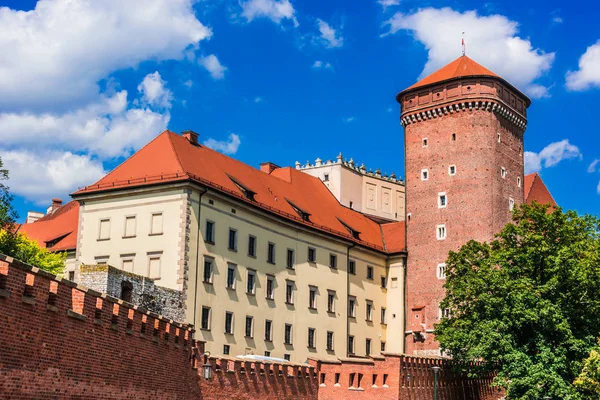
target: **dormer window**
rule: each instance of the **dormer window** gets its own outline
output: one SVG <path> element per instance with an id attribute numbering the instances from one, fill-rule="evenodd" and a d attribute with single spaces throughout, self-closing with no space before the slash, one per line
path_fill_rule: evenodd
<path id="1" fill-rule="evenodd" d="M 243 184 L 238 180 L 230 175 L 226 174 L 229 178 L 236 186 L 242 193 L 246 198 L 252 201 L 255 201 L 254 197 L 257 193 L 253 191 Z"/>
<path id="2" fill-rule="evenodd" d="M 350 226 L 346 223 L 341 220 L 342 219 L 337 218 L 340 223 L 345 227 L 352 236 L 353 238 L 361 240 L 360 239 L 360 232 L 356 230 Z"/>
<path id="3" fill-rule="evenodd" d="M 305 211 L 292 202 L 286 198 L 285 200 L 289 203 L 292 208 L 304 221 L 309 221 L 310 216 L 311 214 Z"/>

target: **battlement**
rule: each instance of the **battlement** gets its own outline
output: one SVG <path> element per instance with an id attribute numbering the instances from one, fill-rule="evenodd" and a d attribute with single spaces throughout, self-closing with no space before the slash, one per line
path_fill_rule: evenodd
<path id="1" fill-rule="evenodd" d="M 374 178 L 403 185 L 404 184 L 401 178 L 397 177 L 393 171 L 389 176 L 386 172 L 382 174 L 380 169 L 378 168 L 373 172 L 372 168 L 367 170 L 367 168 L 364 163 L 358 164 L 352 158 L 346 160 L 340 151 L 335 161 L 330 160 L 324 161 L 318 157 L 312 165 L 308 160 L 304 165 L 297 161 L 295 163 L 295 168 L 298 170 L 304 171 L 316 168 L 339 165 L 351 170 L 361 175 L 368 176 Z"/>

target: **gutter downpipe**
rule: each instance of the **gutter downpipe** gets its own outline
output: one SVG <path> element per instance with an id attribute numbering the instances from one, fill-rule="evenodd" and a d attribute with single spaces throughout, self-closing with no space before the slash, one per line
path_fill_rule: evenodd
<path id="1" fill-rule="evenodd" d="M 346 288 L 347 292 L 345 305 L 346 307 L 346 333 L 347 331 L 346 338 L 346 357 L 350 356 L 348 345 L 350 326 L 350 317 L 348 314 L 348 308 L 350 292 L 350 275 L 349 270 L 350 260 L 349 258 L 350 250 L 357 245 L 353 243 L 347 247 L 347 258 L 346 256 L 347 263 L 346 270 L 347 282 L 347 286 Z"/>
<path id="2" fill-rule="evenodd" d="M 203 192 L 200 192 L 199 200 L 198 213 L 197 241 L 196 254 L 195 276 L 194 295 L 193 318 L 193 325 L 195 330 L 196 324 L 197 299 L 198 278 L 199 260 L 199 256 L 200 252 L 199 249 L 201 234 L 201 201 L 202 197 L 208 190 L 206 187 Z"/>

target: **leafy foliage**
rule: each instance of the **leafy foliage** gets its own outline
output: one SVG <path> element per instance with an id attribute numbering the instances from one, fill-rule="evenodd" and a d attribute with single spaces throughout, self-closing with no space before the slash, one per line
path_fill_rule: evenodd
<path id="1" fill-rule="evenodd" d="M 486 360 L 488 369 L 492 365 L 500 369 L 494 383 L 507 389 L 507 397 L 511 399 L 540 399 L 546 396 L 556 399 L 575 399 L 580 398 L 571 383 L 581 370 L 585 359 L 600 333 L 600 320 L 597 316 L 600 309 L 600 220 L 591 216 L 580 216 L 573 211 L 563 212 L 559 207 L 552 212 L 547 207 L 535 204 L 514 209 L 513 223 L 507 225 L 491 243 L 468 242 L 457 252 L 451 252 L 447 261 L 446 296 L 440 307 L 451 309 L 451 318 L 444 319 L 436 326 L 435 335 L 442 348 L 450 352 L 461 366 L 477 360 Z M 482 371 L 466 368 L 468 373 L 475 374 Z"/>
<path id="2" fill-rule="evenodd" d="M 7 253 L 14 249 L 15 243 L 15 222 L 18 216 L 12 205 L 13 196 L 9 193 L 9 187 L 2 182 L 8 180 L 9 175 L 8 170 L 3 168 L 2 160 L 0 158 L 0 229 L 4 230 L 9 234 L 4 240 L 4 247 L 0 247 L 0 251 Z"/>
<path id="3" fill-rule="evenodd" d="M 580 393 L 582 398 L 586 400 L 599 399 L 600 397 L 600 347 L 596 346 L 590 353 L 589 357 L 585 361 L 581 372 L 575 380 L 573 384 L 576 390 Z"/>
<path id="4" fill-rule="evenodd" d="M 19 233 L 14 236 L 14 246 L 12 250 L 6 254 L 26 263 L 33 265 L 56 275 L 60 274 L 64 271 L 66 256 L 66 252 L 52 252 L 47 249 L 40 247 L 35 241 L 28 238 L 23 233 Z M 0 249 L 8 247 L 7 242 L 13 240 L 10 234 L 5 230 L 0 230 Z"/>

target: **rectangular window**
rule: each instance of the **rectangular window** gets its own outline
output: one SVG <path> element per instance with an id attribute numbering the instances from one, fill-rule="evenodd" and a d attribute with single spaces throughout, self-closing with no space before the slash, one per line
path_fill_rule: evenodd
<path id="1" fill-rule="evenodd" d="M 446 277 L 446 264 L 444 263 L 439 263 L 437 267 L 437 278 L 440 279 L 445 279 Z"/>
<path id="2" fill-rule="evenodd" d="M 381 352 L 385 352 L 386 344 L 386 343 L 382 341 L 381 344 Z"/>
<path id="3" fill-rule="evenodd" d="M 287 281 L 286 284 L 286 303 L 289 304 L 293 304 L 294 302 L 294 282 L 292 281 Z"/>
<path id="4" fill-rule="evenodd" d="M 316 262 L 316 249 L 311 247 L 308 248 L 308 253 L 307 258 L 308 262 Z"/>
<path id="5" fill-rule="evenodd" d="M 333 351 L 334 349 L 334 341 L 333 343 L 334 337 L 334 332 L 330 331 L 328 331 L 327 334 L 327 343 L 326 343 L 328 352 L 329 351 Z"/>
<path id="6" fill-rule="evenodd" d="M 352 274 L 356 274 L 356 264 L 354 260 L 349 260 L 348 265 L 348 273 Z"/>
<path id="7" fill-rule="evenodd" d="M 329 174 L 324 174 L 323 181 L 327 182 L 328 180 L 329 182 Z"/>
<path id="8" fill-rule="evenodd" d="M 369 280 L 373 280 L 374 278 L 374 268 L 371 266 L 367 266 L 367 279 Z"/>
<path id="9" fill-rule="evenodd" d="M 450 316 L 450 309 L 448 308 L 440 308 L 439 313 L 439 315 L 440 319 L 447 318 L 451 317 Z"/>
<path id="10" fill-rule="evenodd" d="M 294 267 L 294 250 L 292 249 L 287 249 L 286 266 L 286 268 L 293 269 Z"/>
<path id="11" fill-rule="evenodd" d="M 315 329 L 313 328 L 308 328 L 308 345 L 307 343 L 308 348 L 315 348 L 316 346 L 315 341 L 316 343 L 315 336 Z"/>
<path id="12" fill-rule="evenodd" d="M 373 315 L 373 305 L 371 301 L 367 301 L 366 304 L 366 320 L 368 321 L 372 321 Z"/>
<path id="13" fill-rule="evenodd" d="M 230 353 L 230 345 L 224 345 L 223 348 L 223 355 L 229 355 Z"/>
<path id="14" fill-rule="evenodd" d="M 251 316 L 246 316 L 245 327 L 245 336 L 249 338 L 253 338 L 254 318 Z"/>
<path id="15" fill-rule="evenodd" d="M 348 316 L 354 318 L 356 314 L 356 299 L 353 297 L 349 297 L 348 304 Z"/>
<path id="16" fill-rule="evenodd" d="M 326 374 L 324 373 L 320 373 L 320 385 L 325 385 Z"/>
<path id="17" fill-rule="evenodd" d="M 228 245 L 228 249 L 233 251 L 237 251 L 237 231 L 234 229 L 229 228 Z"/>
<path id="18" fill-rule="evenodd" d="M 252 257 L 256 257 L 256 237 L 250 235 L 248 241 L 248 256 Z"/>
<path id="19" fill-rule="evenodd" d="M 215 223 L 212 221 L 207 220 L 206 222 L 205 237 L 205 242 L 209 243 L 214 244 L 215 234 Z"/>
<path id="20" fill-rule="evenodd" d="M 266 288 L 266 298 L 271 300 L 274 299 L 274 276 L 267 275 Z"/>
<path id="21" fill-rule="evenodd" d="M 330 268 L 337 268 L 337 256 L 334 254 L 330 254 L 330 258 L 329 265 Z"/>
<path id="22" fill-rule="evenodd" d="M 382 307 L 381 310 L 381 324 L 387 324 L 386 313 L 386 308 Z"/>
<path id="23" fill-rule="evenodd" d="M 151 218 L 151 222 L 150 235 L 159 235 L 163 233 L 163 214 L 161 213 L 152 213 Z"/>
<path id="24" fill-rule="evenodd" d="M 335 299 L 336 293 L 333 291 L 328 291 L 328 296 L 327 311 L 330 313 L 334 313 L 335 311 Z"/>
<path id="25" fill-rule="evenodd" d="M 422 141 L 422 147 L 427 147 L 428 145 L 428 138 L 423 138 Z"/>
<path id="26" fill-rule="evenodd" d="M 235 289 L 236 277 L 236 270 L 237 268 L 235 264 L 233 264 L 229 263 L 228 265 L 226 281 L 226 287 L 229 289 Z"/>
<path id="27" fill-rule="evenodd" d="M 387 288 L 387 277 L 385 276 L 381 276 L 381 287 L 383 288 Z"/>
<path id="28" fill-rule="evenodd" d="M 497 133 L 497 142 L 500 143 L 501 143 L 501 134 L 499 133 Z"/>
<path id="29" fill-rule="evenodd" d="M 270 357 L 271 355 L 270 351 L 265 351 L 264 354 L 265 357 Z"/>
<path id="30" fill-rule="evenodd" d="M 354 336 L 348 336 L 348 353 L 350 354 L 354 354 Z"/>
<path id="31" fill-rule="evenodd" d="M 98 240 L 109 240 L 110 238 L 110 219 L 101 219 L 99 225 L 99 233 Z"/>
<path id="32" fill-rule="evenodd" d="M 387 386 L 387 384 L 388 374 L 383 374 L 383 385 L 386 386 Z"/>
<path id="33" fill-rule="evenodd" d="M 223 331 L 227 334 L 233 334 L 233 313 L 228 311 L 225 314 L 225 331 Z"/>
<path id="34" fill-rule="evenodd" d="M 335 373 L 335 380 L 334 378 L 335 385 L 338 385 L 339 387 L 340 373 Z"/>
<path id="35" fill-rule="evenodd" d="M 513 211 L 514 210 L 514 206 L 515 204 L 514 199 L 510 198 L 509 199 L 509 211 Z"/>
<path id="36" fill-rule="evenodd" d="M 313 286 L 309 286 L 309 308 L 314 309 L 318 308 L 317 307 L 317 288 Z"/>
<path id="37" fill-rule="evenodd" d="M 450 176 L 454 176 L 456 173 L 456 166 L 454 165 L 450 165 L 448 169 L 449 174 Z"/>
<path id="38" fill-rule="evenodd" d="M 440 192 L 442 193 L 438 193 L 438 208 L 446 208 L 447 204 L 447 197 L 445 192 Z"/>
<path id="39" fill-rule="evenodd" d="M 421 172 L 421 180 L 426 181 L 428 180 L 428 170 L 426 169 L 422 169 Z"/>
<path id="40" fill-rule="evenodd" d="M 126 217 L 125 218 L 125 225 L 124 238 L 128 238 L 135 237 L 136 235 L 136 217 L 134 216 L 128 216 Z"/>
<path id="41" fill-rule="evenodd" d="M 290 324 L 285 324 L 284 333 L 284 344 L 291 345 L 292 343 L 292 325 Z"/>
<path id="42" fill-rule="evenodd" d="M 75 271 L 69 271 L 68 280 L 73 281 L 75 280 Z"/>
<path id="43" fill-rule="evenodd" d="M 268 253 L 267 262 L 273 264 L 275 264 L 275 244 L 270 242 L 268 244 Z"/>
<path id="44" fill-rule="evenodd" d="M 202 307 L 201 328 L 201 329 L 206 330 L 210 330 L 211 314 L 211 308 L 209 307 Z"/>
<path id="45" fill-rule="evenodd" d="M 369 338 L 366 339 L 365 348 L 365 352 L 366 356 L 369 356 L 371 353 L 371 339 Z"/>
<path id="46" fill-rule="evenodd" d="M 519 177 L 517 177 L 517 185 L 520 189 L 521 185 L 521 178 Z"/>
<path id="47" fill-rule="evenodd" d="M 288 361 L 288 363 L 291 359 L 291 358 L 290 354 L 284 354 L 284 360 Z"/>
<path id="48" fill-rule="evenodd" d="M 507 171 L 505 167 L 501 167 L 501 176 L 502 178 L 506 178 L 507 174 Z"/>
<path id="49" fill-rule="evenodd" d="M 205 283 L 212 283 L 213 281 L 214 263 L 214 259 L 205 256 L 204 260 L 203 281 Z"/>
<path id="50" fill-rule="evenodd" d="M 122 269 L 123 271 L 133 273 L 134 266 L 134 262 L 133 258 L 129 258 L 127 259 L 123 259 L 122 264 Z"/>
<path id="51" fill-rule="evenodd" d="M 446 238 L 446 229 L 445 225 L 437 225 L 436 228 L 436 236 L 437 240 L 445 240 Z"/>
<path id="52" fill-rule="evenodd" d="M 152 256 L 153 257 L 149 257 L 149 264 L 148 277 L 152 279 L 160 279 L 161 275 L 160 274 L 161 259 L 160 257 Z"/>
<path id="53" fill-rule="evenodd" d="M 372 377 L 372 386 L 376 386 L 377 380 L 377 374 L 373 374 Z"/>
<path id="54" fill-rule="evenodd" d="M 272 341 L 272 321 L 270 320 L 266 320 L 265 323 L 265 336 L 264 340 L 267 341 Z"/>
<path id="55" fill-rule="evenodd" d="M 256 284 L 256 271 L 252 270 L 248 270 L 247 275 L 247 289 L 246 293 L 254 295 L 255 294 Z"/>

